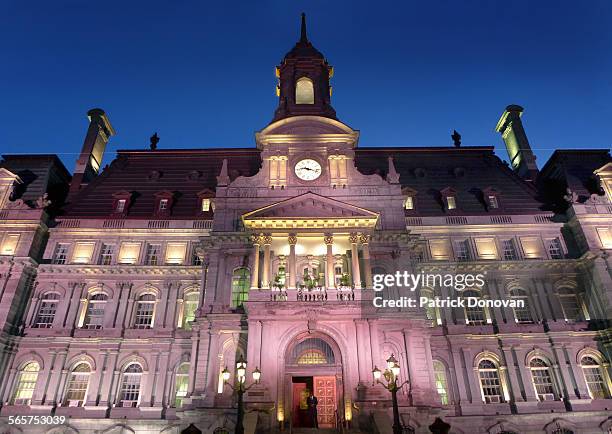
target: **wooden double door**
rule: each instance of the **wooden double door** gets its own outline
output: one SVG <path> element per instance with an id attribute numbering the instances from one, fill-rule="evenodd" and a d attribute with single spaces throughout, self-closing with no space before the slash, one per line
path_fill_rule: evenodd
<path id="1" fill-rule="evenodd" d="M 336 390 L 336 376 L 314 376 L 312 377 L 293 377 L 292 382 L 292 391 L 293 425 L 296 427 L 313 427 L 314 423 L 311 409 L 310 411 L 306 401 L 312 390 L 318 401 L 317 410 L 317 419 L 319 428 L 331 428 L 335 426 L 335 415 L 337 399 Z"/>

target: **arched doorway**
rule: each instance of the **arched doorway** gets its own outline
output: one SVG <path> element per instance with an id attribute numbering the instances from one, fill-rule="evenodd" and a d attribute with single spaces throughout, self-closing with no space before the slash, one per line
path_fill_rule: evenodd
<path id="1" fill-rule="evenodd" d="M 330 428 L 335 426 L 336 413 L 342 406 L 343 395 L 341 354 L 335 342 L 325 335 L 305 333 L 294 340 L 288 348 L 285 356 L 286 402 L 290 403 L 291 419 L 294 427 L 314 427 L 314 413 L 307 403 L 308 396 L 312 392 L 318 401 L 316 419 L 320 428 Z"/>

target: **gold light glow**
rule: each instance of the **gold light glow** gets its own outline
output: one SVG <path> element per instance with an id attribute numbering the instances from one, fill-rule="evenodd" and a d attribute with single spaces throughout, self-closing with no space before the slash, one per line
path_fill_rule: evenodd
<path id="1" fill-rule="evenodd" d="M 20 234 L 7 234 L 4 240 L 2 245 L 1 254 L 6 255 L 11 255 L 15 254 L 20 236 Z"/>
<path id="2" fill-rule="evenodd" d="M 497 259 L 497 249 L 495 243 L 495 238 L 476 238 L 475 241 L 477 253 L 479 258 L 484 259 Z"/>
<path id="3" fill-rule="evenodd" d="M 435 239 L 429 241 L 431 254 L 434 260 L 446 260 L 450 259 L 450 254 L 451 250 L 450 245 L 450 240 L 446 239 Z"/>
<path id="4" fill-rule="evenodd" d="M 74 250 L 72 257 L 72 263 L 79 264 L 86 264 L 91 262 L 95 245 L 95 242 L 76 242 Z"/>
<path id="5" fill-rule="evenodd" d="M 612 248 L 612 230 L 609 228 L 597 228 L 597 232 L 601 242 L 602 247 L 605 248 Z"/>
<path id="6" fill-rule="evenodd" d="M 168 243 L 166 249 L 166 263 L 171 264 L 178 265 L 183 263 L 185 259 L 186 251 L 187 246 L 186 243 Z"/>
<path id="7" fill-rule="evenodd" d="M 119 262 L 122 264 L 134 264 L 138 262 L 140 251 L 141 243 L 133 243 L 127 242 L 129 243 L 122 243 L 119 255 Z"/>
<path id="8" fill-rule="evenodd" d="M 524 253 L 525 258 L 530 259 L 535 259 L 543 257 L 543 249 L 542 240 L 538 237 L 521 237 L 520 239 L 521 243 Z"/>

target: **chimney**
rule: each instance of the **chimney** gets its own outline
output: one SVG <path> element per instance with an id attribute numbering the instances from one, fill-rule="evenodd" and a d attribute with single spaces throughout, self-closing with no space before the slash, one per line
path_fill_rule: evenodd
<path id="1" fill-rule="evenodd" d="M 106 146 L 111 136 L 115 135 L 115 132 L 103 110 L 98 108 L 90 109 L 87 114 L 90 122 L 82 148 L 80 155 L 77 161 L 70 187 L 70 195 L 78 192 L 83 184 L 87 184 L 98 175 Z"/>
<path id="2" fill-rule="evenodd" d="M 508 105 L 505 110 L 496 126 L 496 131 L 501 134 L 506 146 L 512 168 L 522 178 L 529 181 L 535 181 L 538 174 L 538 168 L 536 164 L 536 158 L 529 143 L 524 129 L 522 124 L 521 117 L 524 110 L 523 107 L 516 105 Z"/>

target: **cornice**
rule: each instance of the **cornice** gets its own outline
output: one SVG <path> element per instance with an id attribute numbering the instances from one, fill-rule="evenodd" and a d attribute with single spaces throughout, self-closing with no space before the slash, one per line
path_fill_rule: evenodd
<path id="1" fill-rule="evenodd" d="M 68 265 L 44 264 L 39 267 L 39 276 L 46 274 L 55 274 L 72 275 L 76 274 L 89 275 L 139 275 L 148 276 L 152 275 L 157 276 L 200 276 L 202 272 L 202 266 L 150 266 L 128 265 L 123 266 L 77 265 Z"/>

